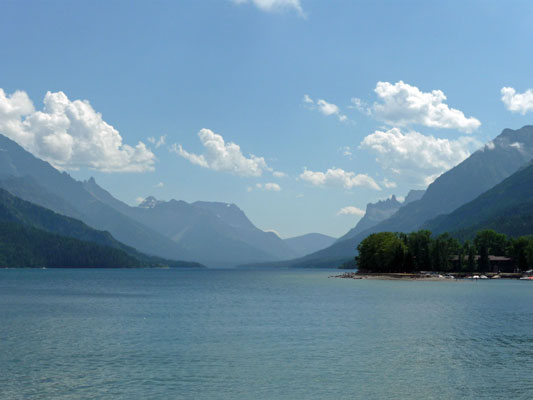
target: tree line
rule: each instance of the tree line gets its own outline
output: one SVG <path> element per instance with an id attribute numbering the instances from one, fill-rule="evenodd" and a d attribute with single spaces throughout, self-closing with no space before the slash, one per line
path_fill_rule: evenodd
<path id="1" fill-rule="evenodd" d="M 27 268 L 54 267 L 72 267 L 76 268 L 85 267 L 115 268 L 120 267 L 139 267 L 143 265 L 140 261 L 121 250 L 93 243 L 54 234 L 21 224 L 1 221 L 0 226 L 0 267 L 23 267 Z"/>
<path id="2" fill-rule="evenodd" d="M 355 260 L 360 271 L 364 271 L 380 273 L 392 273 L 425 271 L 483 273 L 491 270 L 490 256 L 502 256 L 512 259 L 505 264 L 505 268 L 511 270 L 503 272 L 512 272 L 516 269 L 523 271 L 533 268 L 533 236 L 510 237 L 492 230 L 479 230 L 472 241 L 467 240 L 462 243 L 447 233 L 433 237 L 431 232 L 427 230 L 420 230 L 412 233 L 400 233 L 384 232 L 371 234 L 360 243 L 357 249 L 358 254 Z"/>

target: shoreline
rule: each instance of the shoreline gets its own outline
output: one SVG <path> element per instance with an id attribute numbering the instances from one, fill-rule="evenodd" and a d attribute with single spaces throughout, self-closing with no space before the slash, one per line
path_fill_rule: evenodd
<path id="1" fill-rule="evenodd" d="M 370 273 L 346 272 L 339 275 L 332 275 L 328 277 L 332 278 L 355 279 L 384 280 L 418 281 L 445 281 L 468 280 L 477 280 L 479 279 L 473 279 L 469 275 L 462 273 L 450 273 L 446 274 L 430 273 Z M 500 274 L 492 273 L 485 274 L 486 279 L 514 279 L 518 280 L 524 275 L 520 273 L 504 273 Z M 479 280 L 486 280 L 484 278 Z"/>

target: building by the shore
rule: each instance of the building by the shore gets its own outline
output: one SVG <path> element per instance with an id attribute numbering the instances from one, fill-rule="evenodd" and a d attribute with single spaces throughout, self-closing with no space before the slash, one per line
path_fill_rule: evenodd
<path id="1" fill-rule="evenodd" d="M 488 272 L 492 272 L 496 273 L 503 272 L 516 272 L 514 263 L 512 258 L 502 256 L 488 255 L 490 268 Z M 459 270 L 459 255 L 454 255 L 449 259 L 452 263 L 454 270 Z M 463 268 L 468 262 L 468 257 L 466 254 L 463 258 Z M 479 262 L 480 255 L 475 255 L 475 262 L 477 266 Z"/>

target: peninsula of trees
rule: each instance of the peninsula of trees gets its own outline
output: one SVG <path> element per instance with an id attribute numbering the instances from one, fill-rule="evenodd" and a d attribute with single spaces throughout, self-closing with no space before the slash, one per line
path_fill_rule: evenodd
<path id="1" fill-rule="evenodd" d="M 473 240 L 462 243 L 447 233 L 433 237 L 429 230 L 420 230 L 412 233 L 400 233 L 384 232 L 371 234 L 359 244 L 356 260 L 359 271 L 374 273 L 409 273 L 422 271 L 478 273 L 493 272 L 509 272 L 524 271 L 533 268 L 533 236 L 524 236 L 513 238 L 492 230 L 484 230 L 477 232 Z"/>

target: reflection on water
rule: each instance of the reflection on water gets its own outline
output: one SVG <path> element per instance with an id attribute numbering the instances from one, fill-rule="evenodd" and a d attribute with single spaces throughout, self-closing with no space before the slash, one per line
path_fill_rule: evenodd
<path id="1" fill-rule="evenodd" d="M 407 282 L 329 279 L 330 271 L 236 271 L 116 270 L 0 270 L 0 399 L 46 398 L 63 399 L 108 398 L 121 399 L 143 398 L 158 399 L 265 399 L 472 398 L 533 398 L 533 310 L 533 283 L 516 281 L 460 282 Z"/>

